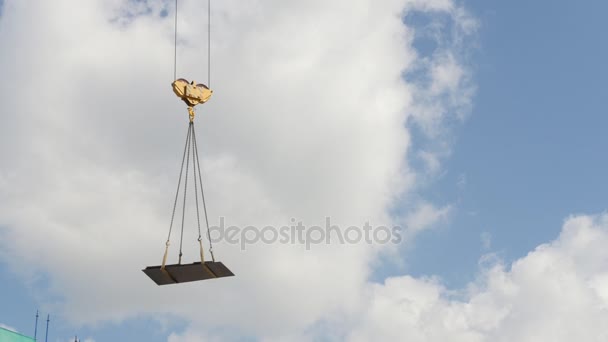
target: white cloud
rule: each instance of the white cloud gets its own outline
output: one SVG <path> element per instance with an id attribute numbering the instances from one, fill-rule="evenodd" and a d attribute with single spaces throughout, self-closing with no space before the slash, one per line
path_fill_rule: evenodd
<path id="1" fill-rule="evenodd" d="M 168 341 L 169 342 L 215 342 L 224 341 L 226 340 L 225 336 L 222 337 L 206 335 L 205 334 L 189 331 L 183 334 L 178 334 L 174 333 L 169 336 Z"/>
<path id="2" fill-rule="evenodd" d="M 107 321 L 119 321 L 142 314 L 161 319 L 166 315 L 184 317 L 197 329 L 219 329 L 228 326 L 243 334 L 273 338 L 308 330 L 338 312 L 354 310 L 367 286 L 370 265 L 384 248 L 368 246 L 320 246 L 310 253 L 297 246 L 251 246 L 245 253 L 230 245 L 216 246 L 216 255 L 237 273 L 237 278 L 158 288 L 139 271 L 144 266 L 161 262 L 176 173 L 186 128 L 186 110 L 171 92 L 172 64 L 172 15 L 162 19 L 160 13 L 172 2 L 92 1 L 8 1 L 0 25 L 0 84 L 2 123 L 0 127 L 0 258 L 12 260 L 13 269 L 26 280 L 47 278 L 50 286 L 40 289 L 59 299 L 45 304 L 75 324 L 96 324 Z M 428 115 L 439 125 L 444 116 L 472 94 L 463 91 L 468 71 L 458 64 L 458 46 L 446 44 L 424 61 L 435 87 L 403 82 L 402 75 L 420 63 L 412 42 L 415 29 L 402 24 L 403 11 L 421 10 L 442 13 L 456 21 L 471 20 L 450 1 L 276 1 L 227 1 L 214 3 L 213 80 L 214 98 L 198 110 L 197 123 L 212 223 L 221 215 L 238 225 L 285 225 L 293 217 L 308 224 L 323 223 L 326 215 L 344 227 L 370 222 L 389 225 L 395 220 L 389 215 L 397 200 L 422 209 L 411 221 L 422 227 L 435 221 L 445 211 L 412 196 L 417 174 L 406 162 L 412 147 L 407 121 L 413 115 L 422 123 Z M 206 81 L 204 7 L 199 1 L 181 0 L 178 76 Z M 188 227 L 184 260 L 196 259 L 194 225 Z M 442 93 L 428 102 L 420 100 L 431 90 Z M 203 339 L 194 331 L 185 333 L 192 339 Z M 175 262 L 176 242 L 171 251 Z"/>
<path id="3" fill-rule="evenodd" d="M 94 342 L 96 341 L 92 338 L 87 338 L 83 339 L 79 338 L 76 336 L 77 337 L 72 337 L 67 339 L 66 341 L 69 342 Z"/>
<path id="4" fill-rule="evenodd" d="M 400 340 L 432 342 L 437 341 L 520 341 L 524 342 L 541 341 L 605 341 L 608 336 L 608 297 L 605 292 L 608 287 L 608 251 L 605 247 L 608 242 L 608 213 L 597 217 L 583 216 L 569 218 L 565 223 L 561 234 L 556 240 L 540 246 L 508 267 L 498 264 L 485 270 L 478 281 L 471 284 L 466 292 L 461 294 L 462 299 L 456 299 L 439 281 L 431 279 L 418 279 L 407 276 L 387 279 L 384 284 L 371 285 L 367 291 L 366 302 L 346 329 L 349 341 L 386 340 Z"/>
<path id="5" fill-rule="evenodd" d="M 440 170 L 441 164 L 440 159 L 437 155 L 433 153 L 428 151 L 423 150 L 418 152 L 419 158 L 424 162 L 426 169 L 427 170 L 429 174 L 434 174 L 438 171 Z"/>
<path id="6" fill-rule="evenodd" d="M 285 341 L 304 341 L 319 337 L 349 341 L 368 341 L 372 340 L 391 341 L 404 340 L 418 342 L 460 341 L 465 342 L 507 342 L 516 341 L 529 342 L 544 341 L 567 342 L 579 340 L 597 342 L 606 341 L 608 335 L 608 275 L 608 213 L 596 216 L 581 216 L 571 217 L 565 222 L 560 236 L 553 241 L 539 246 L 527 255 L 507 266 L 498 262 L 482 270 L 477 280 L 461 291 L 448 290 L 438 279 L 403 276 L 386 279 L 383 284 L 368 284 L 363 291 L 364 295 L 351 310 L 346 310 L 331 317 L 329 327 L 297 335 L 286 335 L 275 339 Z M 207 341 L 192 331 L 187 334 L 191 341 Z M 174 335 L 170 341 L 179 340 L 179 335 Z"/>
<path id="7" fill-rule="evenodd" d="M 436 224 L 441 221 L 447 218 L 451 210 L 451 206 L 444 206 L 440 208 L 435 207 L 433 204 L 426 202 L 420 204 L 412 213 L 407 216 L 406 221 L 406 227 L 414 232 L 416 232 Z"/>
<path id="8" fill-rule="evenodd" d="M 464 190 L 466 187 L 467 183 L 467 179 L 466 174 L 460 174 L 458 177 L 456 184 L 457 188 L 460 190 Z"/>
<path id="9" fill-rule="evenodd" d="M 482 246 L 483 249 L 486 250 L 490 249 L 492 244 L 492 237 L 491 233 L 485 231 L 481 233 L 480 238 Z"/>
<path id="10" fill-rule="evenodd" d="M 414 62 L 408 73 L 418 80 L 412 89 L 415 99 L 412 104 L 410 122 L 414 124 L 433 140 L 439 140 L 435 144 L 437 149 L 435 153 L 443 156 L 450 155 L 449 132 L 450 122 L 463 120 L 470 111 L 475 87 L 471 79 L 468 63 L 471 47 L 475 46 L 474 34 L 478 28 L 478 22 L 468 14 L 464 8 L 454 5 L 451 1 L 436 2 L 420 6 L 431 11 L 441 10 L 449 12 L 451 21 L 447 21 L 440 16 L 431 18 L 430 23 L 419 31 L 416 38 L 426 40 L 431 40 L 437 47 L 421 55 Z M 447 38 L 445 32 L 450 24 L 454 25 Z M 415 3 L 424 3 L 424 1 L 411 1 Z"/>

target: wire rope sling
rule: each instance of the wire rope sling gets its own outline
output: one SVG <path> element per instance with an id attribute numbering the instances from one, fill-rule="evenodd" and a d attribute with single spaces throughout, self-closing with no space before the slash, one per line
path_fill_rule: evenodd
<path id="1" fill-rule="evenodd" d="M 208 0 L 208 85 L 198 84 L 194 81 L 190 82 L 181 78 L 176 80 L 177 50 L 177 16 L 178 4 L 175 0 L 175 9 L 174 80 L 172 84 L 174 93 L 188 105 L 189 122 L 178 181 L 167 239 L 161 266 L 148 266 L 142 271 L 147 275 L 158 285 L 163 285 L 226 277 L 235 275 L 222 263 L 215 260 L 211 238 L 207 211 L 194 123 L 195 116 L 194 107 L 208 101 L 213 93 L 209 86 L 210 85 L 211 55 L 210 51 L 211 45 L 211 9 L 210 0 Z M 182 254 L 189 175 L 191 162 L 198 232 L 198 242 L 200 250 L 200 262 L 195 262 L 191 264 L 182 264 Z M 183 186 L 181 227 L 178 260 L 177 264 L 168 265 L 167 261 L 177 205 L 180 198 L 180 191 L 183 179 Z M 209 253 L 212 261 L 205 261 L 199 204 L 199 191 L 207 232 L 207 238 L 209 242 Z"/>

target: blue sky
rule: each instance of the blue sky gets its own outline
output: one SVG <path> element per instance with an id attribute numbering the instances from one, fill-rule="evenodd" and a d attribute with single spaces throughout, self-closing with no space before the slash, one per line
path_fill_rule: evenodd
<path id="1" fill-rule="evenodd" d="M 485 231 L 491 235 L 492 251 L 511 261 L 522 256 L 539 244 L 549 241 L 559 233 L 563 220 L 571 214 L 596 213 L 606 210 L 606 199 L 608 166 L 604 157 L 608 137 L 605 133 L 608 122 L 603 103 L 608 90 L 604 81 L 608 75 L 608 69 L 602 65 L 608 56 L 608 46 L 601 41 L 606 28 L 602 13 L 608 5 L 599 1 L 576 3 L 562 1 L 538 2 L 467 1 L 467 6 L 481 22 L 479 33 L 480 48 L 472 54 L 477 90 L 472 114 L 466 122 L 455 130 L 453 154 L 446 162 L 446 173 L 428 191 L 429 195 L 439 200 L 458 203 L 455 215 L 447 225 L 427 232 L 417 240 L 408 262 L 414 274 L 438 274 L 457 286 L 465 284 L 475 272 L 482 249 L 480 235 Z M 467 184 L 461 188 L 456 184 L 463 175 Z"/>
<path id="2" fill-rule="evenodd" d="M 565 220 L 571 215 L 603 213 L 606 209 L 608 164 L 606 156 L 608 118 L 606 114 L 608 45 L 604 36 L 608 29 L 604 14 L 608 12 L 608 3 L 600 1 L 524 1 L 470 0 L 461 3 L 480 24 L 469 45 L 465 62 L 472 72 L 472 82 L 476 89 L 472 109 L 463 122 L 450 122 L 446 140 L 450 145 L 450 155 L 442 159 L 441 170 L 419 190 L 419 196 L 439 205 L 452 205 L 449 216 L 420 233 L 399 255 L 405 263 L 399 267 L 389 261 L 374 272 L 374 280 L 382 284 L 385 277 L 408 274 L 414 277 L 438 276 L 449 289 L 462 289 L 478 275 L 480 257 L 494 253 L 508 264 L 525 256 L 539 245 L 552 241 L 559 235 Z M 117 323 L 77 326 L 60 318 L 54 321 L 52 312 L 51 336 L 79 335 L 101 341 L 121 340 L 166 341 L 170 333 L 186 329 L 186 321 L 176 316 L 164 327 L 145 316 Z M 7 265 L 11 260 L 0 259 L 1 306 L 0 321 L 24 333 L 33 333 L 34 316 L 45 294 L 35 292 L 38 287 L 30 287 Z M 427 144 L 426 138 L 413 127 L 414 148 Z M 423 16 L 406 18 L 413 25 L 426 23 Z M 414 44 L 423 52 L 431 44 L 422 39 Z M 0 0 L 0 15 L 6 13 Z M 490 242 L 488 247 L 483 245 L 484 236 Z M 42 315 L 48 313 L 41 307 Z"/>

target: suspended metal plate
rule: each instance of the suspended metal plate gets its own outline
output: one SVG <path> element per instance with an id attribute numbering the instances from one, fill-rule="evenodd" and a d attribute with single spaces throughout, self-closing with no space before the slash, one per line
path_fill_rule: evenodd
<path id="1" fill-rule="evenodd" d="M 182 264 L 166 265 L 164 270 L 161 270 L 161 266 L 150 266 L 143 270 L 142 271 L 147 275 L 158 285 L 163 285 L 187 282 L 203 280 L 223 277 L 234 276 L 234 274 L 221 262 L 206 261 L 204 264 L 197 262 L 190 264 Z"/>

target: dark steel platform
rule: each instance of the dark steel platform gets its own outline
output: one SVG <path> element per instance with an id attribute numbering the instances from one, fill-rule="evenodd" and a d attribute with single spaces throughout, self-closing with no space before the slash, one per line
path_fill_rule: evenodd
<path id="1" fill-rule="evenodd" d="M 235 276 L 222 262 L 205 261 L 204 264 L 197 262 L 190 264 L 182 264 L 166 265 L 164 270 L 161 270 L 161 266 L 152 266 L 146 267 L 143 271 L 147 275 L 158 285 L 163 285 L 196 281 L 224 277 Z"/>

